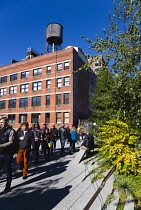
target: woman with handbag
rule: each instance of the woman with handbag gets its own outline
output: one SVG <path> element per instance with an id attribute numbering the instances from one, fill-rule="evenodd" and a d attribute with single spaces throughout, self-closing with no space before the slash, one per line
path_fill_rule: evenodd
<path id="1" fill-rule="evenodd" d="M 49 162 L 50 158 L 50 151 L 51 143 L 52 135 L 48 128 L 44 131 L 46 132 L 43 134 L 43 151 L 45 159 L 46 160 L 48 160 Z"/>

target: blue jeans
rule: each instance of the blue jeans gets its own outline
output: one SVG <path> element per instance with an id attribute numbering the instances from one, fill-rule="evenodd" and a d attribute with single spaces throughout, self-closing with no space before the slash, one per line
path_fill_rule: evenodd
<path id="1" fill-rule="evenodd" d="M 7 183 L 6 181 L 6 187 L 10 187 L 11 186 L 12 178 L 12 162 L 13 156 L 0 155 L 0 171 L 3 169 L 6 173 L 6 177 L 7 175 L 6 179 Z"/>
<path id="2" fill-rule="evenodd" d="M 66 140 L 67 139 L 62 139 L 60 138 L 61 147 L 63 147 L 64 148 Z"/>
<path id="3" fill-rule="evenodd" d="M 61 147 L 61 151 L 60 154 L 64 154 L 64 150 L 65 144 L 66 139 L 62 139 L 60 138 Z"/>
<path id="4" fill-rule="evenodd" d="M 53 153 L 54 150 L 55 152 L 56 146 L 56 141 L 57 139 L 53 136 L 50 142 L 52 145 L 51 149 L 51 153 Z"/>

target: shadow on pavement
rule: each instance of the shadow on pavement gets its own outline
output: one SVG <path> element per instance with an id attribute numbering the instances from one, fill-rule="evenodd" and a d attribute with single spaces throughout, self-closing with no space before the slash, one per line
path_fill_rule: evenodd
<path id="1" fill-rule="evenodd" d="M 34 187 L 28 187 L 25 189 L 17 189 L 18 193 L 15 191 L 15 196 L 14 194 L 10 195 L 10 194 L 0 198 L 0 209 L 3 210 L 46 210 L 50 210 L 54 208 L 63 198 L 69 194 L 69 189 L 70 191 L 71 186 L 67 186 L 63 188 L 59 189 L 55 189 L 54 187 L 50 188 L 52 189 L 44 188 L 44 190 L 39 187 L 38 188 L 33 186 Z M 59 180 L 54 180 L 54 182 L 58 181 Z"/>
<path id="2" fill-rule="evenodd" d="M 60 174 L 67 170 L 68 164 L 71 160 L 71 158 L 68 160 L 67 156 L 69 155 L 69 147 L 65 151 L 65 155 L 63 156 L 60 155 L 60 150 L 56 149 L 55 153 L 51 155 L 51 162 L 45 162 L 43 154 L 40 154 L 40 161 L 38 165 L 33 164 L 34 158 L 32 154 L 30 160 L 29 176 L 27 180 L 22 180 L 21 172 L 18 168 L 15 157 L 14 156 L 13 163 L 13 183 L 18 182 L 11 188 L 11 192 L 4 195 L 0 194 L 0 210 L 50 210 L 54 208 L 64 197 L 68 195 L 70 190 L 72 186 L 71 185 L 65 186 L 65 184 L 60 182 L 63 176 L 54 177 Z M 0 180 L 0 184 L 4 184 L 6 176 L 1 172 Z M 78 148 L 75 149 L 78 151 Z"/>
<path id="3" fill-rule="evenodd" d="M 60 181 L 61 183 L 61 178 L 56 179 L 52 177 L 63 172 L 67 169 L 67 165 L 69 161 L 62 161 L 64 162 L 60 162 L 54 163 L 50 165 L 37 167 L 30 170 L 30 174 L 29 178 L 25 181 L 21 178 L 21 182 L 13 187 L 12 188 L 11 192 L 4 195 L 0 195 L 0 209 L 3 210 L 33 210 L 39 209 L 42 210 L 49 210 L 56 206 L 65 196 L 69 194 L 69 189 L 70 191 L 71 186 L 68 186 L 57 189 L 57 185 Z M 14 175 L 16 176 L 18 172 L 17 171 Z M 46 180 L 44 179 L 49 178 Z M 63 182 L 62 185 L 63 187 Z"/>

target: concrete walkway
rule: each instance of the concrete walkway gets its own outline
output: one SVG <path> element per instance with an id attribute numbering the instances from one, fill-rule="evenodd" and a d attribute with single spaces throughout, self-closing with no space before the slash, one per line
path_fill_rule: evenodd
<path id="1" fill-rule="evenodd" d="M 64 210 L 83 210 L 99 187 L 103 179 L 101 179 L 92 184 L 91 183 L 92 176 L 88 177 L 83 181 L 84 178 L 94 166 L 90 164 L 85 166 L 83 161 L 79 164 L 83 151 L 79 150 L 81 143 L 76 144 L 76 151 L 73 155 L 69 155 L 69 144 L 66 144 L 66 152 L 64 156 L 60 156 L 60 143 L 61 142 L 57 141 L 57 148 L 55 152 L 51 157 L 51 162 L 45 162 L 42 153 L 40 156 L 40 161 L 38 165 L 33 164 L 33 156 L 31 155 L 30 165 L 29 170 L 28 179 L 23 180 L 21 175 L 21 171 L 18 170 L 18 166 L 14 157 L 13 166 L 13 174 L 12 189 L 10 193 L 4 194 L 0 193 L 0 210 Z M 112 192 L 113 186 L 113 175 L 107 181 L 103 189 L 89 209 L 92 210 L 101 210 L 107 198 L 108 194 Z M 117 193 L 115 200 L 106 208 L 109 209 L 116 210 L 117 205 L 119 197 Z M 0 192 L 4 191 L 5 183 L 5 175 L 1 173 L 0 180 Z M 133 205 L 130 205 L 130 209 L 134 209 Z M 128 208 L 124 207 L 129 210 L 129 205 Z M 107 171 L 105 175 L 108 173 Z"/>
<path id="2" fill-rule="evenodd" d="M 83 183 L 81 182 L 85 176 L 85 167 L 82 163 L 80 164 L 77 163 L 77 159 L 76 157 L 78 153 L 80 144 L 75 144 L 77 149 L 75 153 L 69 156 L 69 144 L 66 144 L 66 152 L 64 156 L 60 156 L 60 143 L 61 142 L 57 141 L 57 148 L 55 152 L 51 157 L 51 162 L 45 162 L 42 153 L 40 156 L 40 160 L 39 164 L 35 166 L 33 163 L 33 156 L 31 156 L 28 179 L 23 180 L 21 176 L 21 172 L 18 167 L 14 157 L 13 166 L 13 172 L 12 191 L 4 195 L 0 192 L 0 210 L 34 210 L 38 209 L 42 210 L 59 209 L 57 210 L 78 209 L 82 209 L 92 196 L 90 194 L 87 199 L 83 198 L 84 202 L 82 208 L 82 203 L 79 199 L 81 200 L 85 192 L 88 188 L 92 188 L 90 179 Z M 3 192 L 5 185 L 5 175 L 1 173 L 0 180 L 0 191 Z M 75 205 L 78 199 L 79 206 Z M 67 200 L 64 199 L 67 198 Z"/>

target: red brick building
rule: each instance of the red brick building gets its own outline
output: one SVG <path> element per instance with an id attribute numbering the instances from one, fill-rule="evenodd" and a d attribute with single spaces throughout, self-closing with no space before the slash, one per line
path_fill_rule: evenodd
<path id="1" fill-rule="evenodd" d="M 6 66 L 0 67 L 0 116 L 7 116 L 10 124 L 17 129 L 22 121 L 28 121 L 30 125 L 37 121 L 41 124 L 46 122 L 50 128 L 55 123 L 58 127 L 61 123 L 78 125 L 78 119 L 86 119 L 90 115 L 89 94 L 93 89 L 95 78 L 95 74 L 90 73 L 89 71 L 83 70 L 77 73 L 73 73 L 82 65 L 88 61 L 81 50 L 77 47 L 68 47 L 65 49 L 47 54 L 41 55 L 34 54 L 34 50 L 27 54 L 26 59 Z"/>

